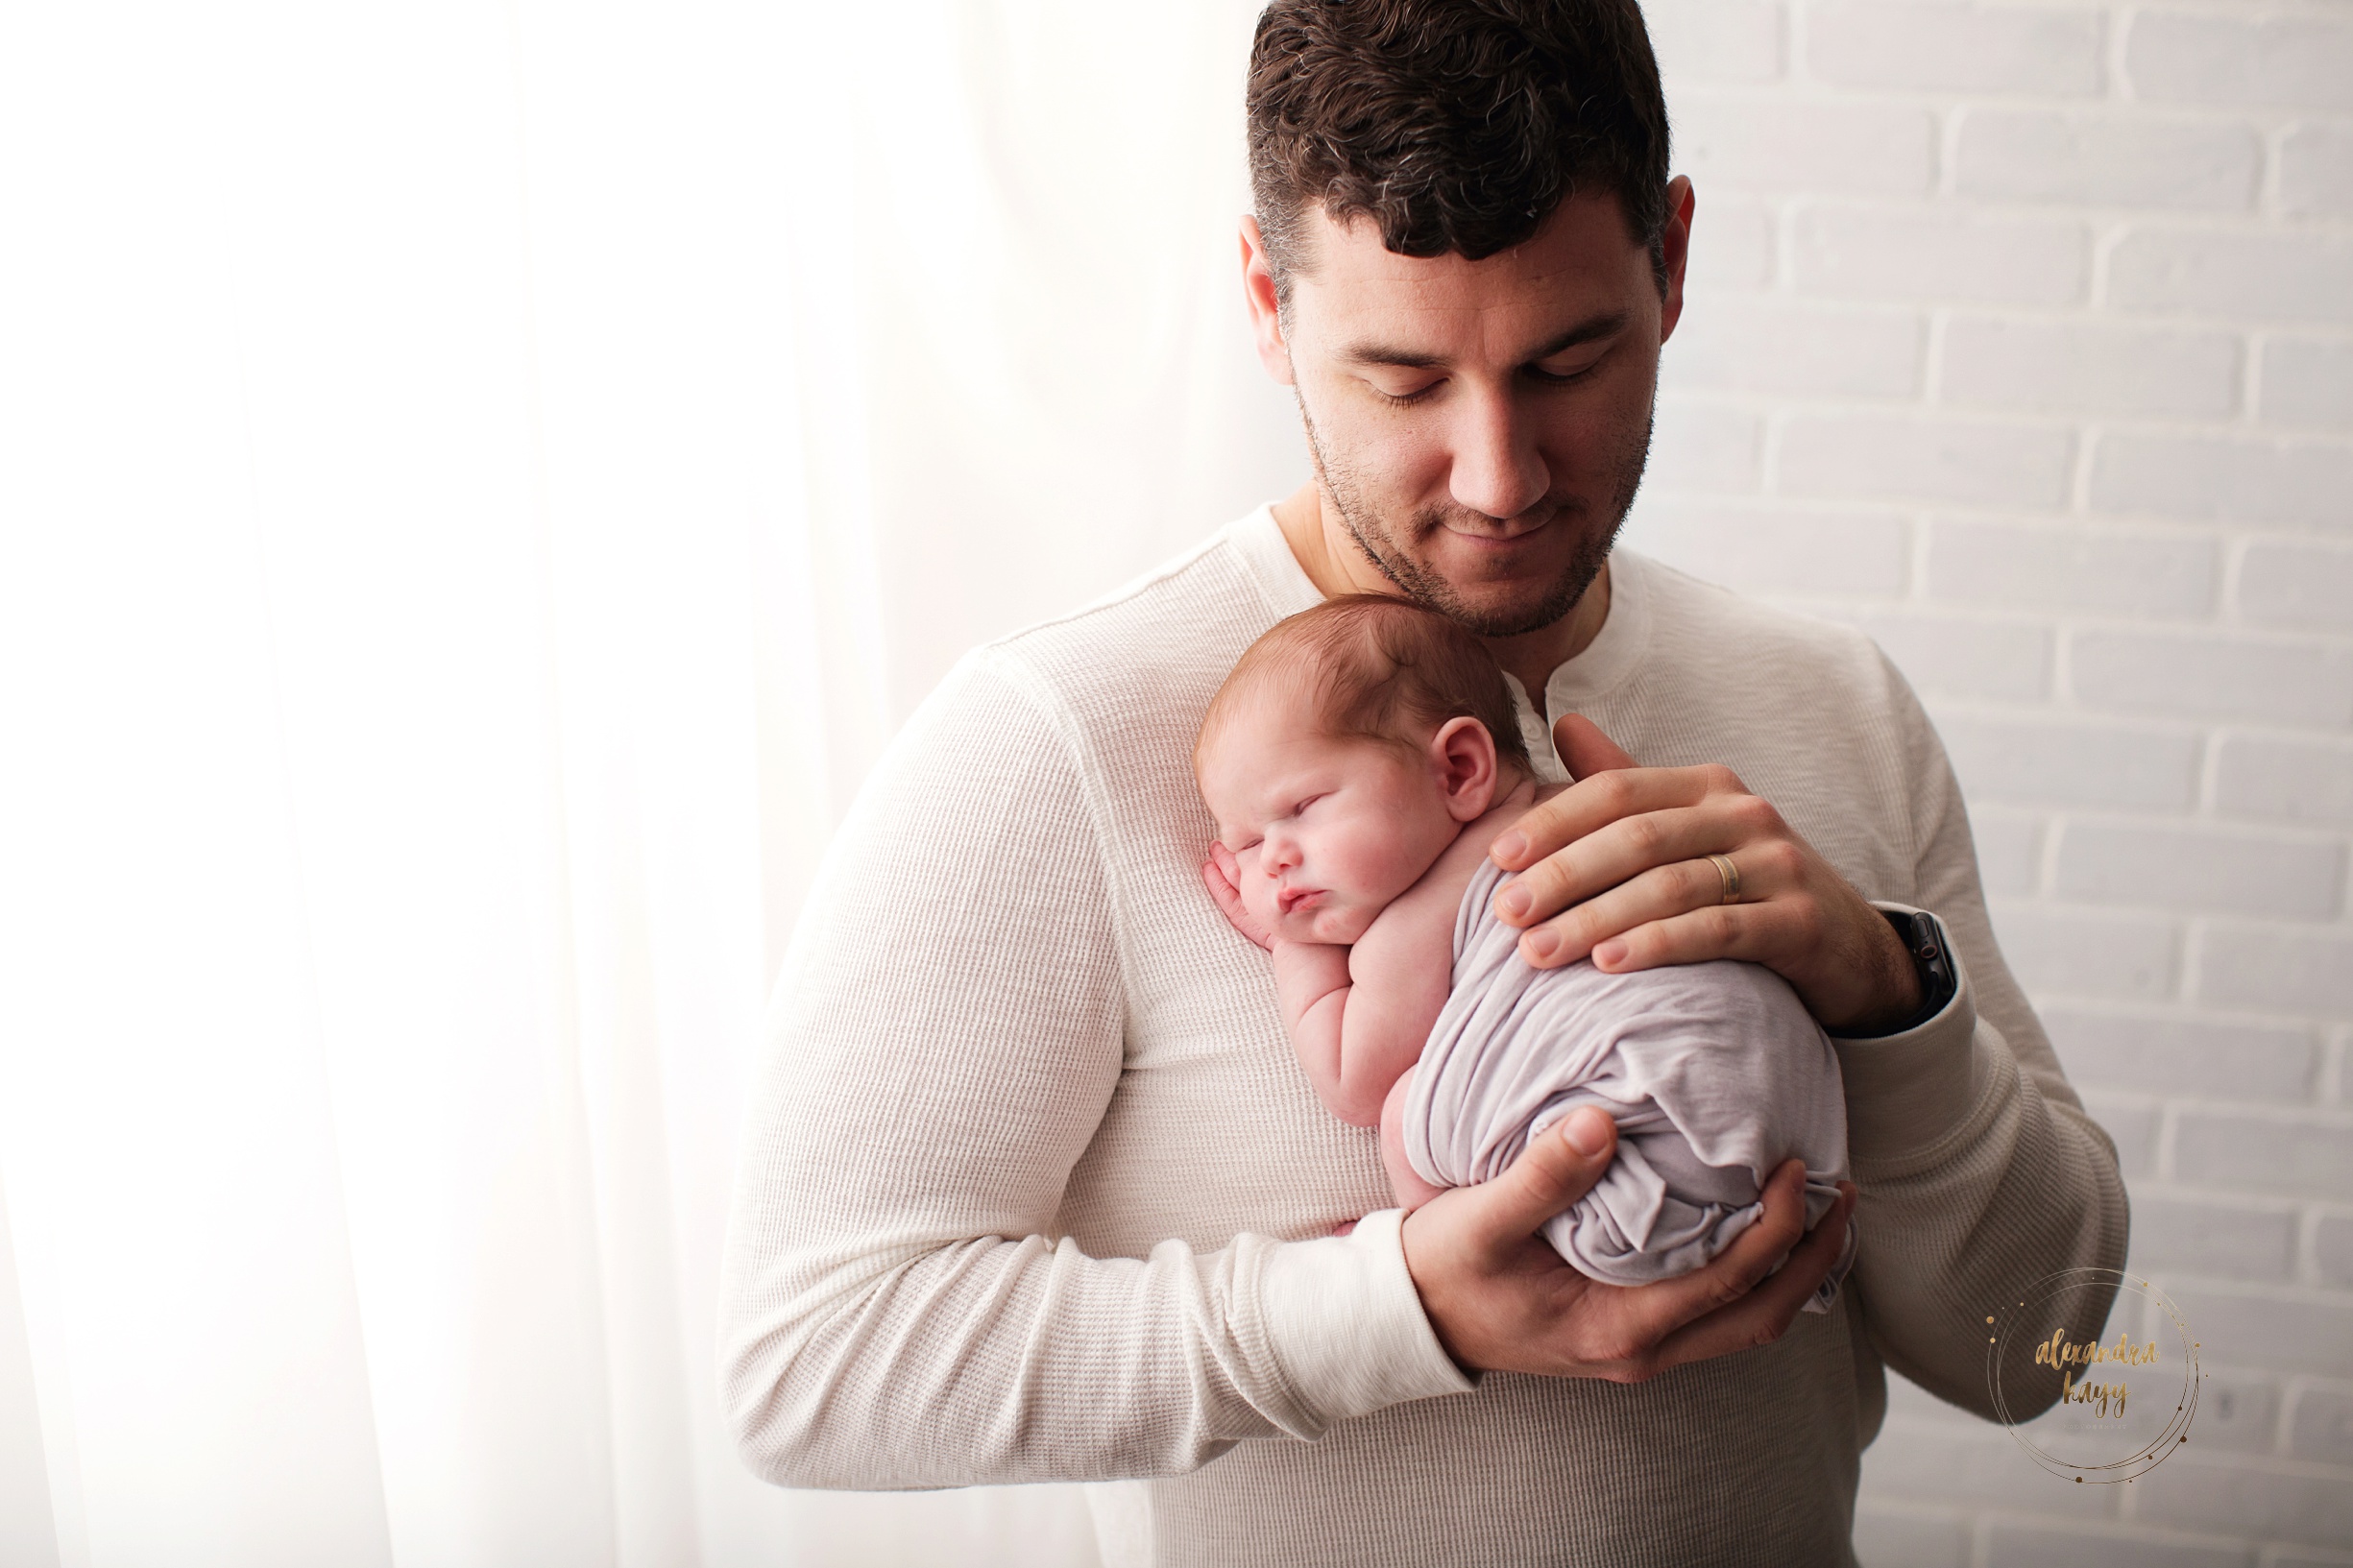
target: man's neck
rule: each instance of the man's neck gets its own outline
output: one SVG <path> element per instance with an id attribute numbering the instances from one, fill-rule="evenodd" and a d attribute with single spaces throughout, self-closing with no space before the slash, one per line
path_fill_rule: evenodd
<path id="1" fill-rule="evenodd" d="M 1396 595 L 1399 591 L 1363 553 L 1320 485 L 1312 482 L 1271 508 L 1296 560 L 1320 592 L 1328 597 L 1360 591 Z M 1610 570 L 1607 562 L 1568 614 L 1548 625 L 1516 637 L 1483 639 L 1502 667 L 1519 681 L 1541 716 L 1544 711 L 1544 692 L 1553 672 L 1592 643 L 1606 620 L 1611 597 Z"/>

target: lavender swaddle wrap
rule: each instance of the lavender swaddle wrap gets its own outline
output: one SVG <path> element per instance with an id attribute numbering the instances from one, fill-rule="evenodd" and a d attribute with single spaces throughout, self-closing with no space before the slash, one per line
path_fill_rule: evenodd
<path id="1" fill-rule="evenodd" d="M 1457 915 L 1452 990 L 1423 1050 L 1401 1113 L 1405 1157 L 1423 1179 L 1439 1186 L 1473 1185 L 1501 1173 L 1533 1137 L 1582 1104 L 1610 1113 L 1620 1134 L 1616 1157 L 1591 1192 L 1545 1226 L 1545 1238 L 1577 1269 L 1603 1282 L 1636 1286 L 1682 1274 L 1709 1263 L 1760 1214 L 1759 1188 L 1776 1165 L 1795 1154 L 1807 1164 L 1807 1220 L 1809 1228 L 1828 1211 L 1848 1170 L 1842 1084 L 1833 1047 L 1783 979 L 1760 966 L 1726 960 L 1611 976 L 1584 962 L 1540 972 L 1516 955 L 1517 931 L 1492 915 L 1492 897 L 1507 874 L 1487 862 L 1473 878 Z M 1855 1254 L 1852 1225 L 1838 1265 L 1806 1310 L 1827 1311 Z"/>

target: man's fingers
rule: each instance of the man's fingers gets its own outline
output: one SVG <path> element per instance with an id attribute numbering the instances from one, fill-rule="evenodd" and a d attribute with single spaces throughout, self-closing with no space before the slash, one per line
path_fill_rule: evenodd
<path id="1" fill-rule="evenodd" d="M 1589 901 L 1597 903 L 1613 889 L 1625 890 L 1638 877 L 1649 890 L 1637 912 L 1630 908 L 1611 926 L 1591 928 L 1584 933 L 1589 943 L 1637 922 L 1721 901 L 1722 877 L 1706 856 L 1736 846 L 1736 831 L 1717 813 L 1698 806 L 1656 809 L 1608 824 L 1523 870 L 1496 892 L 1494 906 L 1499 919 L 1519 925 Z"/>
<path id="2" fill-rule="evenodd" d="M 1728 958 L 1765 963 L 1776 954 L 1774 912 L 1759 905 L 1711 906 L 1639 925 L 1593 942 L 1589 949 L 1595 967 L 1613 974 Z"/>
<path id="3" fill-rule="evenodd" d="M 1592 722 L 1581 714 L 1570 713 L 1563 715 L 1552 727 L 1556 749 L 1573 780 L 1582 780 L 1595 773 L 1635 767 L 1635 760 Z"/>
<path id="4" fill-rule="evenodd" d="M 1792 1159 L 1778 1168 L 1760 1195 L 1764 1211 L 1732 1244 L 1701 1269 L 1640 1288 L 1641 1314 L 1636 1328 L 1639 1339 L 1662 1345 L 1673 1333 L 1750 1295 L 1804 1237 L 1804 1162 Z"/>
<path id="5" fill-rule="evenodd" d="M 1493 1253 L 1506 1250 L 1535 1235 L 1543 1224 L 1586 1194 L 1607 1168 L 1615 1151 L 1616 1134 L 1613 1121 L 1598 1109 L 1585 1105 L 1535 1137 L 1501 1176 L 1464 1191 L 1478 1197 L 1478 1209 L 1470 1226 L 1475 1242 Z"/>
<path id="6" fill-rule="evenodd" d="M 1834 1266 L 1845 1246 L 1847 1228 L 1858 1194 L 1852 1183 L 1841 1183 L 1841 1196 L 1776 1273 L 1736 1301 L 1667 1336 L 1657 1347 L 1653 1363 L 1659 1370 L 1778 1340 Z"/>
<path id="7" fill-rule="evenodd" d="M 1791 1271 L 1783 1259 L 1792 1259 L 1803 1249 L 1807 1240 L 1805 1202 L 1806 1169 L 1802 1161 L 1792 1158 L 1777 1169 L 1761 1195 L 1763 1211 L 1759 1219 L 1729 1247 L 1724 1256 L 1736 1256 L 1742 1281 L 1738 1294 L 1744 1296 L 1753 1293 L 1778 1266 L 1783 1275 Z M 1808 1292 L 1819 1281 L 1819 1276 L 1806 1288 Z"/>
<path id="8" fill-rule="evenodd" d="M 1618 820 L 1650 812 L 1697 806 L 1710 794 L 1732 792 L 1738 781 L 1728 769 L 1713 765 L 1676 768 L 1636 768 L 1600 772 L 1530 808 L 1495 840 L 1490 855 L 1502 869 L 1516 870 Z"/>
<path id="9" fill-rule="evenodd" d="M 1549 870 L 1564 880 L 1563 893 L 1572 899 L 1589 897 L 1654 868 L 1673 866 L 1738 847 L 1743 829 L 1720 810 L 1702 806 L 1662 808 L 1613 822 L 1578 839 L 1521 876 L 1523 880 Z M 1721 880 L 1709 866 L 1710 873 L 1704 890 L 1720 895 Z"/>

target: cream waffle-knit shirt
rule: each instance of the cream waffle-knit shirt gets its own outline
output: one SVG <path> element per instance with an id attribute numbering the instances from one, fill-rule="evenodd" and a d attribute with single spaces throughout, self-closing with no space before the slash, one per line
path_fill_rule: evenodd
<path id="1" fill-rule="evenodd" d="M 1532 753 L 1558 779 L 1546 719 L 1583 712 L 1644 764 L 1727 763 L 1871 900 L 1934 911 L 1961 958 L 1962 991 L 1939 1016 L 1899 1037 L 1840 1042 L 1861 1244 L 1838 1311 L 1799 1316 L 1780 1342 L 1628 1385 L 1460 1372 L 1436 1341 L 1408 1275 L 1374 1134 L 1326 1113 L 1294 1059 L 1264 954 L 1226 927 L 1197 871 L 1214 832 L 1190 772 L 1193 736 L 1211 694 L 1249 641 L 1318 596 L 1264 507 L 1111 599 L 970 654 L 907 723 L 834 839 L 781 977 L 729 1230 L 721 1321 L 723 1401 L 749 1464 L 786 1485 L 895 1489 L 1042 1480 L 1092 1480 L 1108 1559 L 1160 1564 L 1847 1563 L 1858 1458 L 1884 1411 L 1883 1363 L 1970 1410 L 1988 1410 L 1981 1323 L 1994 1305 L 2058 1268 L 2123 1264 L 2127 1212 L 2111 1143 L 2085 1116 L 1989 932 L 1963 807 L 1939 742 L 1905 684 L 1864 636 L 1764 609 L 1619 549 L 1604 629 L 1549 681 L 1542 719 L 1515 686 Z"/>

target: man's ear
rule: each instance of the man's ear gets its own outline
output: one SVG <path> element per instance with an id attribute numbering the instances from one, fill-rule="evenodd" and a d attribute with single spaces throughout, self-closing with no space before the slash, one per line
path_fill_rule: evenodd
<path id="1" fill-rule="evenodd" d="M 1253 215 L 1245 214 L 1240 221 L 1240 237 L 1246 302 L 1250 316 L 1254 344 L 1263 367 L 1279 385 L 1292 385 L 1294 380 L 1288 347 L 1284 340 L 1278 298 L 1261 230 Z"/>
<path id="2" fill-rule="evenodd" d="M 1662 237 L 1662 253 L 1666 274 L 1660 336 L 1662 345 L 1671 335 L 1682 314 L 1690 231 L 1695 206 L 1695 195 L 1688 177 L 1677 176 L 1670 181 L 1667 192 L 1668 215 Z"/>
<path id="3" fill-rule="evenodd" d="M 1468 823 L 1486 812 L 1493 805 L 1498 780 L 1497 753 L 1491 734 L 1479 720 L 1466 715 L 1450 719 L 1433 736 L 1428 752 L 1430 763 L 1443 794 L 1449 815 L 1458 822 Z"/>

